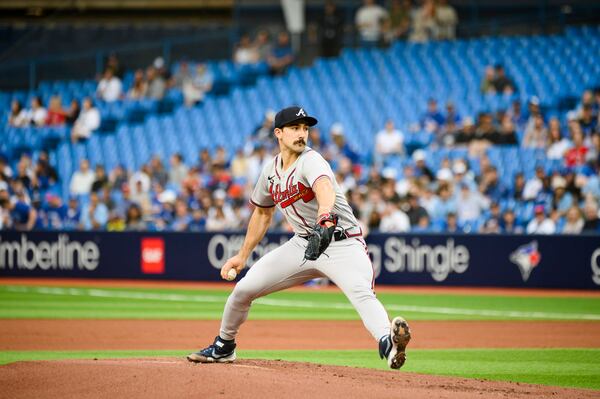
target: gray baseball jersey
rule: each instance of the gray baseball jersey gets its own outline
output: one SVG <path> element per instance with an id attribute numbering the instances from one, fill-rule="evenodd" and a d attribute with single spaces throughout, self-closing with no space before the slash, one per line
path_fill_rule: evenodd
<path id="1" fill-rule="evenodd" d="M 375 295 L 373 289 L 374 274 L 360 227 L 336 181 L 330 166 L 320 154 L 308 147 L 286 171 L 282 171 L 280 154 L 273 161 L 265 165 L 251 198 L 251 202 L 259 207 L 278 207 L 284 214 L 296 233 L 292 239 L 259 259 L 236 285 L 226 303 L 221 324 L 220 335 L 222 339 L 235 339 L 241 324 L 246 320 L 252 301 L 256 298 L 300 284 L 317 277 L 327 277 L 343 291 L 359 314 L 365 326 L 376 340 L 390 333 L 390 322 L 386 311 Z M 333 211 L 339 215 L 338 225 L 344 229 L 343 238 L 332 241 L 324 254 L 315 261 L 302 261 L 308 240 L 301 238 L 308 235 L 317 218 L 318 204 L 312 189 L 315 182 L 325 176 L 331 179 L 336 195 Z"/>
<path id="2" fill-rule="evenodd" d="M 329 177 L 333 184 L 336 196 L 332 211 L 338 215 L 339 219 L 338 225 L 344 229 L 349 236 L 361 236 L 359 225 L 347 201 L 336 180 L 333 172 L 327 161 L 318 153 L 307 146 L 303 152 L 294 163 L 284 172 L 281 166 L 281 156 L 277 155 L 272 162 L 268 162 L 263 169 L 250 200 L 255 206 L 264 207 L 278 206 L 297 235 L 304 236 L 308 235 L 317 218 L 318 204 L 312 189 L 316 181 L 323 177 Z"/>

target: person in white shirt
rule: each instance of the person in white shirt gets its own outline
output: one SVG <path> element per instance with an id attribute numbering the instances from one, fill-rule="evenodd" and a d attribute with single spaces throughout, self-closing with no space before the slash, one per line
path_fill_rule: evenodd
<path id="1" fill-rule="evenodd" d="M 548 143 L 548 131 L 545 125 L 544 120 L 541 114 L 536 115 L 532 116 L 533 122 L 528 124 L 525 130 L 525 134 L 523 139 L 522 146 L 526 148 L 546 148 Z"/>
<path id="2" fill-rule="evenodd" d="M 423 43 L 438 37 L 439 25 L 436 16 L 436 5 L 434 0 L 424 0 L 422 6 L 417 9 L 414 13 L 412 19 L 411 33 L 409 37 L 409 41 L 414 42 Z"/>
<path id="3" fill-rule="evenodd" d="M 196 72 L 194 76 L 188 79 L 184 79 L 183 84 L 183 92 L 185 104 L 188 106 L 192 106 L 204 100 L 205 94 L 211 90 L 212 88 L 214 78 L 212 74 L 208 69 L 206 64 L 198 64 L 196 68 Z"/>
<path id="4" fill-rule="evenodd" d="M 207 211 L 206 230 L 209 231 L 220 231 L 234 228 L 236 225 L 236 219 L 235 214 L 229 205 L 225 201 L 227 195 L 225 191 L 220 188 L 213 193 L 213 206 Z"/>
<path id="5" fill-rule="evenodd" d="M 254 64 L 259 61 L 259 54 L 257 49 L 252 43 L 249 35 L 245 34 L 241 38 L 239 43 L 236 49 L 235 49 L 233 58 L 235 63 L 241 65 Z"/>
<path id="6" fill-rule="evenodd" d="M 252 152 L 248 157 L 248 165 L 246 171 L 247 182 L 256 182 L 260 174 L 266 163 L 271 162 L 271 158 L 267 152 L 265 146 L 261 145 L 257 145 L 252 151 Z"/>
<path id="7" fill-rule="evenodd" d="M 388 156 L 396 154 L 402 154 L 404 151 L 404 137 L 402 133 L 394 127 L 394 123 L 391 119 L 386 122 L 385 128 L 376 134 L 375 144 L 376 163 L 382 164 Z"/>
<path id="8" fill-rule="evenodd" d="M 375 0 L 364 0 L 363 6 L 358 9 L 355 18 L 355 23 L 360 35 L 361 43 L 364 47 L 369 47 L 378 45 L 382 37 L 382 31 L 383 23 L 389 18 L 389 14 L 384 8 L 377 4 L 375 4 Z"/>
<path id="9" fill-rule="evenodd" d="M 534 200 L 542 189 L 543 187 L 543 180 L 545 176 L 544 168 L 540 166 L 536 167 L 535 176 L 527 180 L 523 189 L 522 196 L 524 200 Z"/>
<path id="10" fill-rule="evenodd" d="M 114 76 L 114 72 L 111 68 L 107 68 L 104 73 L 103 77 L 98 84 L 96 93 L 98 97 L 107 102 L 112 102 L 117 100 L 121 97 L 122 91 L 122 82 L 118 77 Z"/>
<path id="11" fill-rule="evenodd" d="M 42 102 L 40 97 L 36 96 L 31 99 L 31 108 L 27 114 L 27 118 L 32 125 L 40 127 L 46 125 L 47 114 L 47 110 L 43 107 Z"/>
<path id="12" fill-rule="evenodd" d="M 148 164 L 144 164 L 141 169 L 134 172 L 131 176 L 129 180 L 129 185 L 131 190 L 131 194 L 136 195 L 142 193 L 149 193 L 152 187 L 151 172 Z"/>
<path id="13" fill-rule="evenodd" d="M 549 126 L 548 130 L 549 138 L 547 150 L 546 154 L 549 159 L 553 159 L 560 160 L 564 159 L 564 155 L 566 151 L 572 147 L 571 141 L 566 137 L 562 137 L 561 130 L 560 122 L 557 117 L 553 117 L 549 122 Z"/>
<path id="14" fill-rule="evenodd" d="M 526 230 L 527 234 L 554 234 L 556 231 L 556 226 L 553 220 L 549 218 L 546 218 L 545 212 L 544 205 L 536 205 L 534 208 L 535 217 L 528 224 Z"/>
<path id="15" fill-rule="evenodd" d="M 9 115 L 8 124 L 14 127 L 26 127 L 29 123 L 29 119 L 28 110 L 22 107 L 21 103 L 15 99 L 11 103 L 11 110 Z"/>
<path id="16" fill-rule="evenodd" d="M 70 194 L 75 195 L 86 195 L 90 193 L 92 185 L 95 180 L 95 176 L 94 172 L 90 168 L 89 161 L 86 159 L 82 159 L 80 163 L 80 168 L 72 175 L 70 183 Z"/>
<path id="17" fill-rule="evenodd" d="M 168 182 L 176 187 L 180 187 L 182 183 L 186 177 L 188 173 L 188 168 L 184 162 L 183 157 L 180 153 L 176 153 L 171 156 L 170 163 L 171 166 L 169 172 L 168 171 L 169 178 Z"/>
<path id="18" fill-rule="evenodd" d="M 471 191 L 468 184 L 462 183 L 460 193 L 457 197 L 457 214 L 460 222 L 469 222 L 477 220 L 482 215 L 483 211 L 489 208 L 490 204 L 490 200 L 476 191 Z"/>
<path id="19" fill-rule="evenodd" d="M 566 217 L 566 222 L 561 232 L 563 234 L 579 234 L 582 230 L 584 225 L 584 221 L 582 212 L 576 204 L 567 210 Z"/>
<path id="20" fill-rule="evenodd" d="M 83 108 L 73 127 L 71 137 L 73 144 L 82 139 L 88 139 L 94 131 L 100 127 L 101 118 L 98 109 L 94 107 L 90 98 L 85 98 L 83 101 Z"/>
<path id="21" fill-rule="evenodd" d="M 435 14 L 438 25 L 438 34 L 437 38 L 441 40 L 452 40 L 456 38 L 456 27 L 458 23 L 458 17 L 455 9 L 449 4 L 447 0 L 438 0 L 437 5 L 435 9 Z"/>
<path id="22" fill-rule="evenodd" d="M 394 202 L 390 202 L 387 206 L 381 218 L 379 229 L 382 232 L 391 233 L 406 232 L 410 230 L 410 221 L 408 215 L 397 207 L 399 206 Z"/>
<path id="23" fill-rule="evenodd" d="M 160 72 L 160 68 L 153 66 L 149 66 L 146 70 L 146 78 L 147 84 L 146 97 L 152 99 L 161 100 L 164 98 L 167 87 L 166 81 Z M 163 61 L 158 59 L 155 61 L 155 65 L 163 65 Z"/>

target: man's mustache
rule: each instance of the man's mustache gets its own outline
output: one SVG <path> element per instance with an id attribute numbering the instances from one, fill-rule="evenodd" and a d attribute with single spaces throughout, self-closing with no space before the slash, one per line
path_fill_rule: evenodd
<path id="1" fill-rule="evenodd" d="M 296 144 L 306 144 L 305 140 L 304 139 L 300 139 L 295 142 L 293 143 Z"/>

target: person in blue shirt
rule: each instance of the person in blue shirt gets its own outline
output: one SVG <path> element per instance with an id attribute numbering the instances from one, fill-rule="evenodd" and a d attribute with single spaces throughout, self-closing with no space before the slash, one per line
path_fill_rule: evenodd
<path id="1" fill-rule="evenodd" d="M 591 104 L 586 104 L 582 107 L 581 114 L 578 120 L 577 120 L 585 137 L 589 137 L 595 132 L 597 125 L 597 117 L 593 113 L 593 108 Z"/>
<path id="2" fill-rule="evenodd" d="M 516 216 L 514 212 L 510 209 L 508 209 L 503 212 L 501 221 L 500 226 L 500 232 L 506 234 L 520 234 L 524 233 L 524 228 L 517 223 Z"/>
<path id="3" fill-rule="evenodd" d="M 202 209 L 198 208 L 194 208 L 192 212 L 192 218 L 188 225 L 188 231 L 195 232 L 200 232 L 206 230 L 206 218 Z"/>
<path id="4" fill-rule="evenodd" d="M 454 212 L 449 212 L 446 216 L 445 225 L 444 223 L 443 231 L 449 233 L 460 233 L 462 232 L 459 227 L 458 224 L 458 218 L 456 213 Z"/>
<path id="5" fill-rule="evenodd" d="M 423 128 L 427 131 L 431 131 L 437 133 L 444 124 L 446 119 L 442 113 L 438 110 L 437 105 L 437 101 L 432 98 L 428 100 L 427 110 L 422 119 L 421 123 Z"/>
<path id="6" fill-rule="evenodd" d="M 74 230 L 78 229 L 81 217 L 81 210 L 78 198 L 74 196 L 69 198 L 66 214 L 64 220 L 64 224 L 63 228 L 66 230 Z"/>
<path id="7" fill-rule="evenodd" d="M 508 188 L 500 181 L 497 170 L 495 166 L 490 166 L 484 173 L 480 185 L 480 191 L 492 200 L 498 202 L 503 199 L 507 198 L 509 194 Z"/>
<path id="8" fill-rule="evenodd" d="M 174 219 L 175 209 L 174 202 L 166 201 L 162 203 L 162 205 L 159 211 L 155 216 L 154 220 L 155 224 L 155 228 L 160 231 L 164 230 L 170 227 Z"/>
<path id="9" fill-rule="evenodd" d="M 170 229 L 174 231 L 187 231 L 189 224 L 192 220 L 192 217 L 189 212 L 188 206 L 185 201 L 181 199 L 177 199 L 175 203 L 175 210 L 173 219 L 171 224 Z"/>
<path id="10" fill-rule="evenodd" d="M 324 157 L 329 161 L 333 163 L 341 156 L 344 156 L 350 160 L 353 164 L 360 163 L 361 159 L 360 155 L 353 149 L 347 141 L 344 133 L 344 129 L 342 123 L 334 123 L 330 129 L 331 140 L 330 140 L 325 149 Z"/>
<path id="11" fill-rule="evenodd" d="M 573 206 L 574 202 L 573 196 L 570 192 L 566 191 L 566 179 L 559 175 L 553 177 L 551 181 L 552 187 L 554 191 L 552 197 L 552 208 L 557 210 L 557 211 L 561 217 L 565 216 L 568 210 Z"/>
<path id="12" fill-rule="evenodd" d="M 15 189 L 15 198 L 10 207 L 10 215 L 12 222 L 12 227 L 17 230 L 24 231 L 29 231 L 34 228 L 37 218 L 37 211 L 29 204 L 24 190 L 21 186 Z"/>
<path id="13" fill-rule="evenodd" d="M 105 228 L 109 214 L 107 206 L 102 202 L 100 200 L 98 193 L 92 192 L 91 191 L 89 203 L 82 212 L 81 217 L 81 227 L 85 230 L 100 230 Z"/>
<path id="14" fill-rule="evenodd" d="M 433 232 L 433 227 L 430 220 L 429 216 L 425 214 L 420 217 L 416 225 L 411 226 L 411 232 L 418 233 L 426 233 Z"/>
<path id="15" fill-rule="evenodd" d="M 122 217 L 126 218 L 127 213 L 130 206 L 136 202 L 132 198 L 131 190 L 129 184 L 130 183 L 124 183 L 117 189 L 113 190 L 116 194 L 114 202 L 114 210 Z"/>
<path id="16" fill-rule="evenodd" d="M 289 66 L 293 64 L 294 60 L 294 56 L 293 51 L 290 45 L 290 38 L 288 33 L 284 31 L 279 33 L 278 37 L 277 44 L 273 49 L 271 54 L 268 58 L 267 61 L 270 68 L 271 74 L 276 75 L 284 74 Z"/>
<path id="17" fill-rule="evenodd" d="M 431 216 L 434 221 L 438 222 L 442 221 L 446 219 L 449 213 L 456 213 L 457 209 L 455 198 L 452 195 L 450 188 L 447 184 L 442 184 L 438 189 L 439 200 L 434 208 Z"/>
<path id="18" fill-rule="evenodd" d="M 502 228 L 502 223 L 503 215 L 499 205 L 496 201 L 491 203 L 489 211 L 485 212 L 484 222 L 482 226 L 480 226 L 480 233 L 500 233 Z"/>
<path id="19" fill-rule="evenodd" d="M 39 194 L 35 193 L 34 197 L 31 202 L 31 207 L 36 211 L 36 216 L 34 224 L 32 230 L 44 230 L 46 227 L 46 217 Z"/>
<path id="20" fill-rule="evenodd" d="M 37 177 L 39 189 L 45 191 L 54 186 L 58 180 L 58 174 L 55 168 L 50 164 L 49 157 L 47 151 L 43 150 L 39 154 L 35 169 L 35 173 Z"/>
<path id="21" fill-rule="evenodd" d="M 517 130 L 523 130 L 527 122 L 528 118 L 527 112 L 523 110 L 519 99 L 513 101 L 510 108 L 507 112 L 513 123 L 517 128 Z"/>
<path id="22" fill-rule="evenodd" d="M 456 109 L 453 102 L 449 101 L 446 104 L 446 114 L 444 120 L 444 124 L 447 126 L 452 126 L 457 128 L 461 124 L 462 118 L 461 116 Z"/>
<path id="23" fill-rule="evenodd" d="M 68 208 L 63 202 L 59 195 L 49 194 L 46 197 L 46 202 L 43 207 L 44 216 L 44 224 L 46 229 L 53 230 L 63 230 L 66 226 L 66 222 L 67 218 Z"/>

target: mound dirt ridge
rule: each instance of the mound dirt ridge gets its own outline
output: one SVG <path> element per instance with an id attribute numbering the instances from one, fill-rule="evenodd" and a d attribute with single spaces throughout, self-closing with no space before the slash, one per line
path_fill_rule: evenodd
<path id="1" fill-rule="evenodd" d="M 597 392 L 578 389 L 571 389 L 516 383 L 424 375 L 399 371 L 388 371 L 281 361 L 251 360 L 240 360 L 232 364 L 194 364 L 180 358 L 144 358 L 138 359 L 45 361 L 33 362 L 18 362 L 0 367 L 0 384 L 4 398 L 30 398 L 34 397 L 53 398 L 167 398 L 197 397 L 203 398 L 387 398 L 431 399 L 436 398 L 512 398 L 597 398 Z"/>

